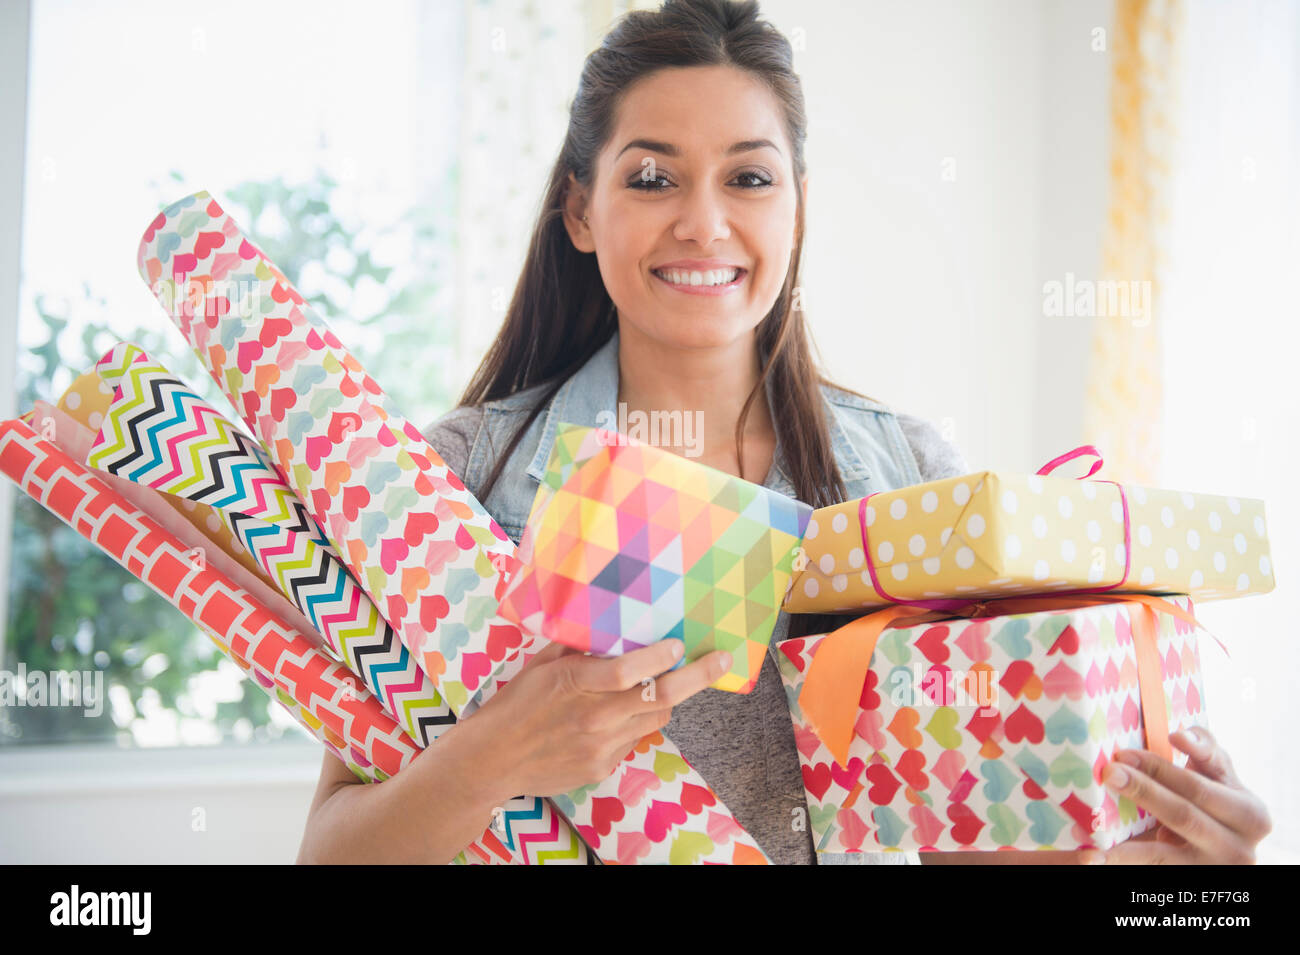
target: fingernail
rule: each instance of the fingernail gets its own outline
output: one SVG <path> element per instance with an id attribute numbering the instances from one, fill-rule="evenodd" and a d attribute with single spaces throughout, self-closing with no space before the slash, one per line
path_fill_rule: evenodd
<path id="1" fill-rule="evenodd" d="M 684 644 L 682 641 L 675 639 L 670 639 L 671 649 L 671 655 L 674 660 L 681 658 L 684 653 Z"/>
<path id="2" fill-rule="evenodd" d="M 723 656 L 720 659 L 720 665 L 718 668 L 719 675 L 730 670 L 732 663 L 732 657 L 730 653 L 724 652 Z"/>
<path id="3" fill-rule="evenodd" d="M 1136 753 L 1129 751 L 1123 751 L 1116 754 L 1115 759 L 1120 762 L 1136 767 L 1140 765 L 1140 760 Z"/>
<path id="4" fill-rule="evenodd" d="M 1104 864 L 1105 860 L 1104 854 L 1096 850 L 1084 850 L 1082 854 L 1082 860 L 1084 864 L 1093 865 Z"/>
<path id="5" fill-rule="evenodd" d="M 1114 788 L 1121 789 L 1127 786 L 1130 780 L 1130 775 L 1127 771 L 1115 763 L 1111 763 L 1108 769 L 1105 782 Z"/>

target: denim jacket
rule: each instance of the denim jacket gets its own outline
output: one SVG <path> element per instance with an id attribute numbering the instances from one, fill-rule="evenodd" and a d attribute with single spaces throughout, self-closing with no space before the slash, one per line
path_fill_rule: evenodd
<path id="1" fill-rule="evenodd" d="M 802 779 L 786 697 L 775 661 L 775 646 L 788 632 L 788 616 L 781 613 L 758 685 L 747 695 L 706 689 L 675 707 L 666 732 L 775 863 L 858 864 L 916 862 L 913 854 L 845 854 L 814 856 L 811 835 L 792 821 L 805 809 Z M 966 471 L 964 461 L 925 421 L 898 415 L 879 402 L 826 385 L 821 388 L 834 453 L 849 499 Z M 479 499 L 512 539 L 519 541 L 561 422 L 604 427 L 615 419 L 619 383 L 617 332 L 559 390 L 521 438 L 488 498 Z M 453 410 L 423 430 L 427 439 L 476 495 L 499 457 L 545 387 L 537 386 L 504 398 Z M 795 494 L 778 442 L 765 486 L 789 495 Z M 768 387 L 769 408 L 781 407 Z"/>
<path id="2" fill-rule="evenodd" d="M 596 427 L 616 418 L 619 376 L 618 363 L 618 332 L 565 383 L 521 439 L 484 506 L 515 541 L 521 533 L 551 452 L 557 426 L 562 422 Z M 822 387 L 834 454 L 846 487 L 847 499 L 920 482 L 922 478 L 897 416 L 879 402 L 828 386 Z M 526 418 L 544 386 L 538 386 L 481 405 L 482 419 L 461 478 L 471 490 L 484 482 L 519 424 Z M 792 496 L 795 491 L 785 468 L 779 443 L 764 486 Z M 769 389 L 770 407 L 779 407 Z"/>

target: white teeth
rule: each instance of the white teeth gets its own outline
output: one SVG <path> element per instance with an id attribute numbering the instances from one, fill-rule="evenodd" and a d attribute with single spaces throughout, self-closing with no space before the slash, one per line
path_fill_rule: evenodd
<path id="1" fill-rule="evenodd" d="M 698 286 L 699 285 L 720 285 L 729 284 L 735 280 L 739 274 L 740 269 L 732 269 L 710 270 L 702 272 L 673 269 L 667 270 L 655 270 L 657 274 L 673 284 Z"/>

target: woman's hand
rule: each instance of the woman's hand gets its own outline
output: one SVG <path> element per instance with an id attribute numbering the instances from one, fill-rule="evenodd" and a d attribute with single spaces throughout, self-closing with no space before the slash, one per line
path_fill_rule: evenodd
<path id="1" fill-rule="evenodd" d="M 730 667 L 730 654 L 718 650 L 671 672 L 667 672 L 680 658 L 684 647 L 679 639 L 667 639 L 611 659 L 592 656 L 552 642 L 533 658 L 503 688 L 460 725 L 475 728 L 484 746 L 482 772 L 496 774 L 500 792 L 549 796 L 606 779 L 641 738 L 666 726 L 671 718 L 672 707 L 716 681 Z"/>
<path id="2" fill-rule="evenodd" d="M 1206 729 L 1199 728 L 1170 735 L 1171 742 L 1190 757 L 1184 769 L 1143 749 L 1119 751 L 1102 779 L 1115 793 L 1126 796 L 1157 818 L 1157 828 L 1107 850 L 1082 850 L 1080 862 L 1115 864 L 1254 864 L 1257 844 L 1271 831 L 1271 821 L 1264 803 L 1240 783 L 1228 755 Z"/>
<path id="3" fill-rule="evenodd" d="M 1263 802 L 1241 785 L 1227 755 L 1206 729 L 1196 728 L 1197 738 L 1181 731 L 1170 736 L 1171 743 L 1190 757 L 1185 769 L 1144 750 L 1122 750 L 1108 766 L 1102 779 L 1115 793 L 1125 795 L 1157 818 L 1157 826 L 1108 850 L 990 851 L 921 852 L 922 864 L 1254 864 L 1256 845 L 1271 831 L 1271 821 Z M 1120 771 L 1128 774 L 1124 786 L 1117 785 Z"/>

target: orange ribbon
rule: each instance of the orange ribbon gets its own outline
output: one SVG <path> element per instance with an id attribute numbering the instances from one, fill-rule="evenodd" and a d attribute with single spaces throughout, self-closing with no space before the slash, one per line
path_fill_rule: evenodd
<path id="1" fill-rule="evenodd" d="M 936 611 L 921 607 L 895 605 L 860 617 L 823 638 L 808 669 L 799 698 L 800 709 L 840 765 L 847 764 L 859 702 L 879 636 L 885 629 L 934 620 L 981 617 L 985 608 L 996 607 L 1001 615 L 1117 603 L 1129 604 L 1129 619 L 1134 641 L 1140 696 L 1147 749 L 1166 759 L 1172 759 L 1159 652 L 1157 648 L 1158 612 L 1166 613 L 1203 630 L 1193 615 L 1167 600 L 1143 594 L 1034 595 L 975 602 L 957 610 Z"/>

